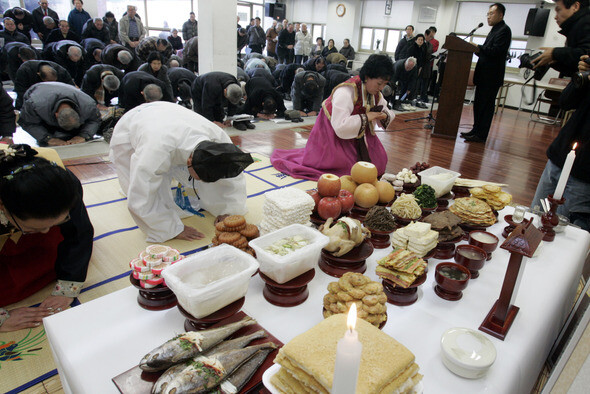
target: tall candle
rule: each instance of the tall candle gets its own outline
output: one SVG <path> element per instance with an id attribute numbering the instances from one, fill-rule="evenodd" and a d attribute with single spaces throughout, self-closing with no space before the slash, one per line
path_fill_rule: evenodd
<path id="1" fill-rule="evenodd" d="M 357 381 L 361 359 L 362 345 L 358 339 L 358 332 L 354 330 L 356 322 L 356 304 L 353 303 L 348 314 L 347 325 L 348 328 L 345 333 L 344 337 L 339 340 L 337 344 L 336 356 L 331 394 L 354 394 L 356 390 Z"/>
<path id="2" fill-rule="evenodd" d="M 557 186 L 553 195 L 553 199 L 560 200 L 563 196 L 563 195 L 573 164 L 576 156 L 575 151 L 577 145 L 577 141 L 573 146 L 572 150 L 570 152 L 567 156 L 560 175 Z"/>

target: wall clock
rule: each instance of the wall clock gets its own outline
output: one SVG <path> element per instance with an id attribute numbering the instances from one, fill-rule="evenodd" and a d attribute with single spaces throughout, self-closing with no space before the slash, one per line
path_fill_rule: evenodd
<path id="1" fill-rule="evenodd" d="M 339 17 L 343 17 L 346 11 L 346 8 L 344 4 L 339 4 L 336 9 L 336 12 Z"/>

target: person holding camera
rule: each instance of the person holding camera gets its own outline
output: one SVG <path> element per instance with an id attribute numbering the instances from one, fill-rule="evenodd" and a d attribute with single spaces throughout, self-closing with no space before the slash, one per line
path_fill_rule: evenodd
<path id="1" fill-rule="evenodd" d="M 473 116 L 474 114 L 474 127 L 469 133 L 460 133 L 466 142 L 486 142 L 489 131 L 494 114 L 494 106 L 497 93 L 504 80 L 506 59 L 511 41 L 511 28 L 504 22 L 505 6 L 499 3 L 494 3 L 489 8 L 487 15 L 487 22 L 492 28 L 483 45 L 472 44 L 476 46 L 475 54 L 480 57 L 475 68 L 474 78 L 475 90 Z"/>
<path id="2" fill-rule="evenodd" d="M 569 121 L 565 124 L 547 150 L 548 161 L 539 181 L 531 206 L 538 205 L 539 200 L 553 194 L 557 185 L 566 157 L 577 141 L 576 156 L 564 193 L 565 203 L 557 208 L 557 213 L 568 217 L 571 222 L 590 232 L 590 59 L 588 55 L 583 55 L 578 65 L 579 72 L 574 79 L 564 90 L 560 98 L 560 105 L 564 110 L 576 109 Z"/>
<path id="3" fill-rule="evenodd" d="M 559 33 L 566 37 L 566 46 L 555 48 L 540 48 L 545 50 L 539 57 L 531 61 L 536 69 L 545 65 L 549 65 L 564 76 L 571 77 L 577 70 L 577 65 L 578 59 L 590 49 L 590 10 L 589 8 L 590 0 L 555 0 L 555 18 L 556 22 L 561 29 Z"/>

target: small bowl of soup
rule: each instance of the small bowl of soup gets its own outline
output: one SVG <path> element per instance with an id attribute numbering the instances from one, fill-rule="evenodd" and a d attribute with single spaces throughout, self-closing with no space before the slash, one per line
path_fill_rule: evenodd
<path id="1" fill-rule="evenodd" d="M 435 271 L 435 280 L 437 284 L 435 287 L 435 293 L 440 297 L 446 300 L 455 301 L 462 299 L 462 291 L 466 288 L 471 276 L 470 271 L 464 266 L 451 262 L 444 262 L 437 265 Z"/>
<path id="2" fill-rule="evenodd" d="M 471 274 L 471 278 L 474 279 L 479 276 L 479 270 L 483 267 L 487 257 L 487 253 L 482 249 L 476 246 L 470 245 L 460 245 L 456 247 L 455 254 L 455 262 L 465 267 L 469 270 Z"/>
<path id="3" fill-rule="evenodd" d="M 482 249 L 486 252 L 487 256 L 486 260 L 490 260 L 492 256 L 492 252 L 498 247 L 499 239 L 495 235 L 485 231 L 476 230 L 469 233 L 469 244 L 478 247 Z"/>

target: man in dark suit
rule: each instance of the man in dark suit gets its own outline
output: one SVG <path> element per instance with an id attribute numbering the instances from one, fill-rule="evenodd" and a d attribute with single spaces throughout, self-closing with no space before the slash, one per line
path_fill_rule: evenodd
<path id="1" fill-rule="evenodd" d="M 499 3 L 495 3 L 488 8 L 487 21 L 492 28 L 483 45 L 474 44 L 476 48 L 475 54 L 479 56 L 474 75 L 474 83 L 476 87 L 474 101 L 474 125 L 472 131 L 460 134 L 468 142 L 485 142 L 487 138 L 494 113 L 494 104 L 497 93 L 504 80 L 506 59 L 511 41 L 511 30 L 504 21 L 505 7 Z"/>
<path id="2" fill-rule="evenodd" d="M 14 82 L 14 91 L 17 95 L 15 104 L 15 108 L 20 110 L 23 104 L 24 96 L 27 90 L 36 83 L 43 82 L 49 82 L 56 81 L 74 86 L 74 81 L 66 69 L 54 62 L 45 60 L 30 60 L 23 63 L 18 70 Z"/>
<path id="3" fill-rule="evenodd" d="M 46 37 L 50 31 L 46 27 L 43 21 L 43 17 L 47 16 L 51 17 L 55 22 L 59 21 L 59 17 L 57 13 L 53 10 L 49 8 L 48 4 L 48 0 L 41 0 L 37 2 L 40 6 L 32 11 L 33 23 L 33 30 L 39 37 L 43 42 L 46 38 Z"/>
<path id="4" fill-rule="evenodd" d="M 68 22 L 62 19 L 59 23 L 59 28 L 53 29 L 48 35 L 44 43 L 46 45 L 55 42 L 66 40 L 74 41 L 78 43 L 80 42 L 80 36 L 72 30 L 71 30 Z"/>

